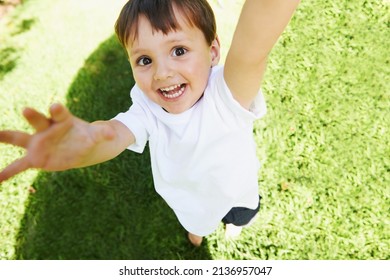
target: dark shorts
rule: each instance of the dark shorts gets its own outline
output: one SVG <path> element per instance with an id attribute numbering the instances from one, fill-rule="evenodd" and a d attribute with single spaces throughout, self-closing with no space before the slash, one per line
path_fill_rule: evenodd
<path id="1" fill-rule="evenodd" d="M 259 213 L 261 196 L 259 196 L 259 203 L 256 209 L 251 209 L 243 207 L 233 207 L 225 216 L 221 221 L 225 224 L 233 224 L 237 226 L 242 226 L 247 225 L 258 212 Z"/>

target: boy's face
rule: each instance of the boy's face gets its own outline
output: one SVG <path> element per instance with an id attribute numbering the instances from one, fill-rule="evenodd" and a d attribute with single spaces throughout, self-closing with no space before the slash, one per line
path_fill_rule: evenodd
<path id="1" fill-rule="evenodd" d="M 160 31 L 154 31 L 148 20 L 143 16 L 139 17 L 138 35 L 134 41 L 127 46 L 127 50 L 134 77 L 136 82 L 143 92 L 153 101 L 170 113 L 176 114 L 184 112 L 193 106 L 202 96 L 207 84 L 211 67 L 217 64 L 219 60 L 219 44 L 216 39 L 209 47 L 201 30 L 188 24 L 178 11 L 175 11 L 176 17 L 179 24 L 180 28 L 165 35 Z"/>

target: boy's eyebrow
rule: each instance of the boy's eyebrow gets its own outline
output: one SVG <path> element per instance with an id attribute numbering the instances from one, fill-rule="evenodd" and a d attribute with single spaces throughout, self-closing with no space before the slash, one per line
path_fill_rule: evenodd
<path id="1" fill-rule="evenodd" d="M 187 42 L 191 40 L 188 38 L 173 38 L 168 40 L 167 39 L 166 43 L 171 44 L 183 44 L 183 42 Z M 139 54 L 139 53 L 143 53 L 147 51 L 147 49 L 140 48 L 134 47 L 136 48 L 131 48 L 129 54 L 131 56 L 135 56 Z"/>
<path id="2" fill-rule="evenodd" d="M 182 43 L 186 42 L 190 41 L 190 38 L 184 38 L 176 39 L 178 38 L 174 38 L 170 39 L 166 42 L 169 44 L 184 44 Z"/>
<path id="3" fill-rule="evenodd" d="M 143 49 L 139 49 L 135 48 L 134 50 L 132 47 L 130 53 L 129 51 L 129 56 L 135 56 L 139 53 L 143 53 L 144 52 Z"/>

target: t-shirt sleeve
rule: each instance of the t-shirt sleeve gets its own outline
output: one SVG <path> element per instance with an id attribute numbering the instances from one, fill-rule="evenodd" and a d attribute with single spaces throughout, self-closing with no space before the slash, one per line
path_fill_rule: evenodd
<path id="1" fill-rule="evenodd" d="M 230 90 L 227 85 L 223 75 L 223 67 L 221 67 L 215 71 L 210 79 L 214 79 L 214 86 L 216 87 L 216 91 L 223 102 L 228 106 L 230 110 L 246 119 L 256 120 L 261 118 L 265 115 L 267 111 L 266 107 L 266 103 L 261 89 L 260 89 L 253 102 L 249 110 L 246 109 L 240 105 L 238 101 L 235 100 Z"/>
<path id="2" fill-rule="evenodd" d="M 133 90 L 132 95 L 133 103 L 127 112 L 120 113 L 112 119 L 119 121 L 125 125 L 134 134 L 135 138 L 135 142 L 127 148 L 138 153 L 143 153 L 144 149 L 149 138 L 149 135 L 147 127 L 147 114 L 142 105 L 137 102 L 137 98 L 133 98 Z"/>

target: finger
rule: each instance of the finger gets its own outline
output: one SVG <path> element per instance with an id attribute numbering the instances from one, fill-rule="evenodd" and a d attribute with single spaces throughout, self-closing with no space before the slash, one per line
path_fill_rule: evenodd
<path id="1" fill-rule="evenodd" d="M 26 157 L 25 157 L 15 161 L 9 165 L 1 172 L 0 173 L 0 183 L 10 178 L 15 175 L 24 171 L 31 167 L 29 162 Z"/>
<path id="2" fill-rule="evenodd" d="M 50 121 L 46 116 L 39 112 L 34 109 L 30 108 L 26 108 L 25 110 L 24 108 L 23 114 L 26 119 L 33 128 L 38 132 L 40 132 L 46 129 L 50 126 Z"/>
<path id="3" fill-rule="evenodd" d="M 28 134 L 23 132 L 15 131 L 0 131 L 0 142 L 1 142 L 18 146 L 23 148 L 27 148 L 27 146 L 31 139 L 31 135 Z"/>
<path id="4" fill-rule="evenodd" d="M 60 104 L 53 104 L 50 108 L 50 112 L 52 120 L 56 122 L 61 122 L 71 117 L 71 115 L 70 113 L 66 107 Z"/>

